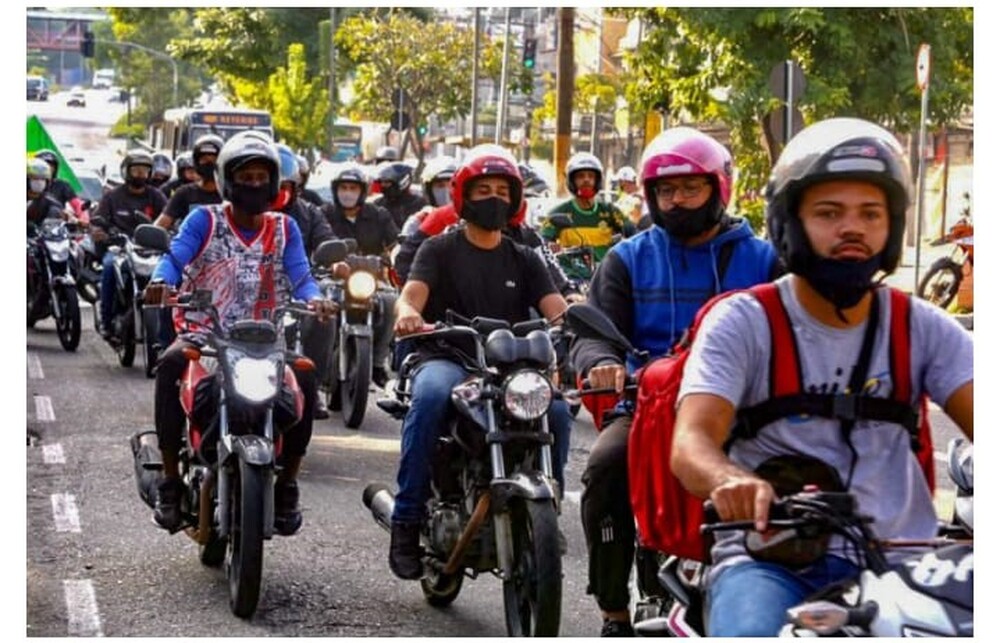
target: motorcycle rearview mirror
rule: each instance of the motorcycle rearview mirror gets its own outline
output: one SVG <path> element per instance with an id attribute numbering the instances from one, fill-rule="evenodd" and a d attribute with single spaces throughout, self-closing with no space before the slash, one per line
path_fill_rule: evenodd
<path id="1" fill-rule="evenodd" d="M 350 251 L 348 243 L 344 240 L 337 239 L 324 241 L 314 251 L 312 257 L 312 264 L 318 266 L 327 266 L 344 260 Z"/>
<path id="2" fill-rule="evenodd" d="M 600 340 L 609 342 L 619 349 L 632 354 L 636 350 L 625 336 L 624 337 L 611 320 L 599 309 L 584 303 L 577 303 L 568 307 L 565 313 L 565 320 L 574 333 L 583 338 Z"/>
<path id="3" fill-rule="evenodd" d="M 136 227 L 134 234 L 134 241 L 137 245 L 159 251 L 168 253 L 170 241 L 169 233 L 162 228 L 151 224 L 143 224 Z"/>
<path id="4" fill-rule="evenodd" d="M 356 253 L 358 249 L 358 245 L 356 239 L 352 238 L 348 238 L 343 240 L 347 245 L 347 250 L 348 254 L 352 254 Z"/>

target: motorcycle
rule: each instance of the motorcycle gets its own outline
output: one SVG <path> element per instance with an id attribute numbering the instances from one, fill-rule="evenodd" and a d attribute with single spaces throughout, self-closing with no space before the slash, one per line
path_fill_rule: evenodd
<path id="1" fill-rule="evenodd" d="M 153 378 L 160 348 L 158 339 L 160 318 L 158 309 L 143 308 L 142 295 L 163 252 L 141 246 L 124 234 L 119 233 L 110 235 L 108 252 L 112 254 L 115 285 L 112 319 L 106 321 L 111 331 L 108 342 L 117 353 L 119 362 L 124 367 L 132 367 L 138 344 L 143 346 L 144 371 L 147 378 Z M 143 220 L 149 220 L 143 215 L 135 213 Z M 95 307 L 95 320 L 99 308 Z"/>
<path id="2" fill-rule="evenodd" d="M 558 636 L 561 612 L 562 570 L 557 521 L 559 510 L 551 449 L 553 439 L 545 417 L 555 393 L 550 383 L 554 353 L 544 320 L 534 320 L 510 326 L 507 322 L 483 318 L 468 320 L 449 312 L 447 322 L 408 337 L 418 342 L 434 341 L 451 347 L 471 374 L 452 390 L 452 403 L 456 411 L 442 437 L 438 437 L 433 463 L 432 496 L 421 532 L 425 576 L 419 581 L 426 601 L 437 608 L 452 604 L 460 592 L 464 580 L 488 571 L 502 579 L 505 624 L 509 636 Z M 413 353 L 404 360 L 393 398 L 378 400 L 377 405 L 398 420 L 408 412 L 409 376 L 419 357 Z M 362 500 L 380 526 L 390 531 L 394 497 L 386 485 L 372 483 L 364 491 Z"/>
<path id="3" fill-rule="evenodd" d="M 341 412 L 344 423 L 348 428 L 358 428 L 364 419 L 373 369 L 374 330 L 379 319 L 393 312 L 384 310 L 379 293 L 394 292 L 394 288 L 379 279 L 385 264 L 381 257 L 347 254 L 344 260 L 351 268 L 351 274 L 345 279 L 332 278 L 328 273 L 319 282 L 324 296 L 340 304 L 340 313 L 334 328 L 336 340 L 332 342 L 327 371 L 322 377 L 321 386 L 325 389 L 327 406 L 332 410 Z M 355 253 L 357 246 L 353 239 L 337 241 L 345 245 L 347 253 Z"/>
<path id="4" fill-rule="evenodd" d="M 951 304 L 958 292 L 964 277 L 964 271 L 966 264 L 971 276 L 973 265 L 973 226 L 968 216 L 963 216 L 942 239 L 935 241 L 930 245 L 937 246 L 952 242 L 954 246 L 949 256 L 942 257 L 933 262 L 919 283 L 917 293 L 919 297 L 945 309 Z"/>
<path id="5" fill-rule="evenodd" d="M 91 236 L 82 231 L 73 236 L 71 247 L 75 263 L 75 270 L 77 277 L 77 288 L 80 298 L 94 306 L 98 304 L 100 296 L 100 289 L 102 266 L 95 244 Z"/>
<path id="6" fill-rule="evenodd" d="M 580 237 L 581 245 L 559 249 L 554 255 L 567 278 L 577 291 L 586 296 L 597 264 L 594 253 L 593 248 L 586 244 L 586 240 L 577 231 L 569 215 L 561 212 L 548 216 L 548 222 L 558 230 L 571 229 Z"/>
<path id="7" fill-rule="evenodd" d="M 64 350 L 72 352 L 78 348 L 81 332 L 81 319 L 78 296 L 70 247 L 70 227 L 61 219 L 47 219 L 37 225 L 29 223 L 27 244 L 28 268 L 27 311 L 27 327 L 31 328 L 38 321 L 51 315 L 55 319 L 58 338 Z"/>
<path id="8" fill-rule="evenodd" d="M 189 364 L 181 380 L 181 402 L 188 420 L 180 452 L 181 475 L 188 491 L 182 501 L 183 531 L 199 545 L 201 563 L 210 567 L 225 565 L 231 612 L 242 618 L 250 618 L 258 606 L 263 567 L 263 543 L 274 534 L 274 468 L 281 451 L 281 433 L 300 420 L 304 402 L 292 370 L 314 369 L 312 361 L 286 351 L 282 335 L 270 320 L 243 320 L 235 323 L 227 332 L 222 329 L 211 291 L 197 291 L 170 298 L 168 307 L 207 313 L 209 330 L 200 347 L 189 349 Z M 145 430 L 130 438 L 140 499 L 153 508 L 163 465 L 155 432 Z M 167 232 L 153 226 L 140 226 L 136 231 L 136 243 L 168 253 Z M 274 317 L 291 310 L 300 315 L 312 314 L 305 304 L 289 303 Z"/>

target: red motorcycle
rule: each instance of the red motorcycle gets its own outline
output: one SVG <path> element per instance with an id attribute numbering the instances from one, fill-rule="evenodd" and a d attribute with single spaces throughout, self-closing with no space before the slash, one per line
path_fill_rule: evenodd
<path id="1" fill-rule="evenodd" d="M 964 276 L 965 265 L 968 265 L 968 272 L 971 277 L 973 265 L 973 226 L 970 218 L 966 214 L 953 226 L 945 236 L 930 245 L 936 246 L 951 242 L 955 245 L 949 256 L 939 258 L 932 264 L 921 280 L 918 287 L 918 296 L 946 310 L 958 293 Z"/>

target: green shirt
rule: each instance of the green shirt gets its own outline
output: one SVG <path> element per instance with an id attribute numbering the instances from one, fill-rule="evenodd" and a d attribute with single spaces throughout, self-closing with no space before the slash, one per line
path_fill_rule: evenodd
<path id="1" fill-rule="evenodd" d="M 613 235 L 618 234 L 625 236 L 626 232 L 626 220 L 620 210 L 613 205 L 600 201 L 596 201 L 590 210 L 582 210 L 574 197 L 553 207 L 548 214 L 566 213 L 574 223 L 574 227 L 559 230 L 546 219 L 540 227 L 540 235 L 548 241 L 557 241 L 563 248 L 583 245 L 590 246 L 594 251 L 596 260 L 600 261 L 613 244 Z"/>

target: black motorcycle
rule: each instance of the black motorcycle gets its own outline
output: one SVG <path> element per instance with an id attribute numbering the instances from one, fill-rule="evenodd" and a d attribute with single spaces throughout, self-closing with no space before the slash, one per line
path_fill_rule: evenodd
<path id="1" fill-rule="evenodd" d="M 384 316 L 393 314 L 391 310 L 384 310 L 379 293 L 394 291 L 393 287 L 380 278 L 386 262 L 380 257 L 348 254 L 344 260 L 351 267 L 351 274 L 345 279 L 332 278 L 328 273 L 319 283 L 324 296 L 339 304 L 341 310 L 334 327 L 335 340 L 332 344 L 326 373 L 321 374 L 321 387 L 325 388 L 328 408 L 340 411 L 345 425 L 349 428 L 358 428 L 364 420 L 373 368 L 374 334 L 376 326 Z M 357 246 L 353 239 L 338 241 L 346 246 L 347 253 L 355 252 Z"/>
<path id="2" fill-rule="evenodd" d="M 77 288 L 80 298 L 94 306 L 98 305 L 100 294 L 100 288 L 102 269 L 101 260 L 92 237 L 88 234 L 82 232 L 72 237 L 71 250 L 74 257 L 77 280 Z"/>
<path id="3" fill-rule="evenodd" d="M 544 319 L 510 325 L 503 321 L 479 318 L 470 321 L 449 313 L 448 321 L 432 331 L 408 336 L 418 342 L 433 341 L 453 347 L 455 356 L 469 371 L 469 377 L 451 391 L 455 412 L 443 437 L 438 438 L 433 463 L 432 495 L 422 529 L 425 575 L 420 582 L 426 601 L 437 608 L 451 604 L 460 592 L 465 577 L 474 578 L 487 571 L 503 580 L 503 602 L 507 631 L 510 636 L 558 636 L 561 609 L 562 571 L 557 519 L 559 508 L 551 454 L 552 439 L 546 416 L 555 393 L 551 384 L 554 353 Z M 419 358 L 414 352 L 403 362 L 393 398 L 378 400 L 378 406 L 400 420 L 408 410 L 409 377 Z M 371 484 L 364 490 L 363 501 L 383 528 L 390 531 L 394 497 L 384 484 Z"/>
<path id="4" fill-rule="evenodd" d="M 197 291 L 174 297 L 169 305 L 182 310 L 208 313 L 210 330 L 197 349 L 193 349 L 180 389 L 181 402 L 188 420 L 180 453 L 181 475 L 188 491 L 181 504 L 185 532 L 199 545 L 201 563 L 213 567 L 225 563 L 231 611 L 241 618 L 250 618 L 257 608 L 263 571 L 263 543 L 274 535 L 274 471 L 281 447 L 280 434 L 300 420 L 304 402 L 292 370 L 313 369 L 313 362 L 286 350 L 283 335 L 270 320 L 243 320 L 235 323 L 227 332 L 222 329 L 211 291 Z M 136 433 L 131 441 L 140 498 L 153 508 L 163 465 L 154 431 Z M 136 230 L 136 242 L 167 253 L 167 232 L 152 226 L 143 226 Z M 276 319 L 288 312 L 300 315 L 313 314 L 304 303 L 290 303 L 276 311 Z"/>
<path id="5" fill-rule="evenodd" d="M 27 251 L 28 259 L 27 327 L 31 328 L 38 321 L 50 316 L 55 319 L 58 338 L 64 350 L 72 352 L 78 348 L 81 334 L 81 317 L 72 256 L 69 227 L 63 220 L 51 218 L 43 221 L 39 225 L 28 223 Z"/>
<path id="6" fill-rule="evenodd" d="M 160 348 L 158 339 L 160 318 L 158 309 L 142 308 L 142 294 L 163 252 L 141 246 L 124 234 L 118 233 L 110 236 L 110 245 L 107 252 L 112 253 L 115 288 L 111 320 L 105 321 L 111 331 L 108 341 L 117 353 L 119 362 L 124 367 L 132 367 L 138 345 L 143 347 L 144 370 L 147 377 L 153 378 Z"/>

